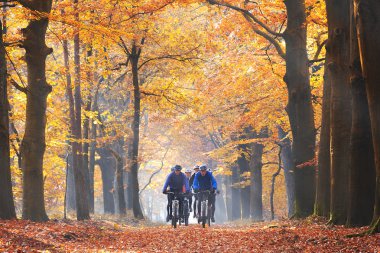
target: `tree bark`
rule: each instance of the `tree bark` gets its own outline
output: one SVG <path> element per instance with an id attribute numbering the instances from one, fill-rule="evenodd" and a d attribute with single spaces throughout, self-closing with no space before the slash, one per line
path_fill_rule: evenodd
<path id="1" fill-rule="evenodd" d="M 367 96 L 365 88 L 365 82 L 361 69 L 357 35 L 356 26 L 354 19 L 353 10 L 351 10 L 351 29 L 350 72 L 351 72 L 350 79 L 352 102 L 352 121 L 350 145 L 350 151 L 351 165 L 349 173 L 349 194 L 348 205 L 347 226 L 362 226 L 369 225 L 372 219 L 375 200 L 375 192 L 376 174 L 374 157 L 372 139 L 371 127 Z"/>
<path id="2" fill-rule="evenodd" d="M 322 115 L 321 130 L 319 148 L 318 160 L 317 183 L 315 209 L 314 211 L 316 215 L 326 217 L 328 217 L 330 212 L 330 115 L 331 93 L 331 81 L 329 77 L 329 72 L 327 68 L 327 64 L 325 64 L 323 94 Z M 325 63 L 330 62 L 326 59 Z"/>
<path id="3" fill-rule="evenodd" d="M 0 219 L 12 219 L 16 218 L 13 196 L 12 187 L 11 175 L 10 162 L 10 153 L 9 130 L 9 115 L 8 111 L 9 105 L 8 106 L 7 83 L 7 67 L 5 49 L 3 39 L 3 25 L 0 20 L 0 185 L 2 186 L 0 190 Z"/>
<path id="4" fill-rule="evenodd" d="M 293 172 L 294 167 L 293 163 L 291 147 L 291 143 L 290 139 L 286 136 L 286 134 L 280 126 L 278 126 L 278 135 L 281 140 L 282 151 L 281 154 L 281 159 L 283 166 L 285 178 L 286 189 L 287 199 L 288 217 L 292 217 L 294 214 L 295 199 L 295 195 L 294 190 L 295 190 L 294 175 L 294 170 Z"/>
<path id="5" fill-rule="evenodd" d="M 331 136 L 330 142 L 331 144 L 331 186 L 330 209 L 330 222 L 334 224 L 345 224 L 347 216 L 348 186 L 348 173 L 350 164 L 347 155 L 349 151 L 351 124 L 351 96 L 349 90 L 349 48 L 350 42 L 349 38 L 350 32 L 350 18 L 349 14 L 350 2 L 349 0 L 340 1 L 326 0 L 326 6 L 328 21 L 328 41 L 326 45 L 326 51 L 329 61 L 327 64 L 332 87 L 331 94 L 330 120 Z"/>
<path id="6" fill-rule="evenodd" d="M 365 1 L 359 0 L 355 0 L 357 20 L 357 28 L 362 68 L 364 77 L 366 82 L 366 88 L 371 122 L 372 138 L 374 152 L 376 171 L 376 182 L 375 203 L 373 219 L 373 226 L 372 231 L 376 232 L 380 232 L 380 151 L 380 81 L 380 77 L 378 60 L 380 59 L 380 24 L 377 19 L 380 15 L 380 2 L 376 0 L 369 0 Z"/>
<path id="7" fill-rule="evenodd" d="M 48 218 L 45 210 L 44 195 L 43 166 L 43 158 L 46 146 L 45 138 L 46 120 L 47 97 L 53 88 L 46 82 L 46 59 L 49 54 L 52 53 L 52 49 L 47 47 L 45 43 L 45 37 L 48 24 L 48 18 L 44 17 L 38 17 L 40 18 L 31 20 L 26 28 L 22 29 L 22 33 L 24 38 L 22 46 L 25 48 L 25 59 L 27 66 L 28 80 L 27 97 L 26 114 L 25 133 L 22 141 L 21 148 L 23 176 L 23 209 L 22 218 L 35 221 L 46 221 Z M 40 1 L 35 0 L 33 1 L 28 1 L 27 7 L 34 11 L 48 14 L 51 10 L 52 4 L 52 0 Z"/>
<path id="8" fill-rule="evenodd" d="M 315 197 L 315 167 L 312 162 L 315 156 L 315 137 L 314 114 L 311 99 L 311 94 L 306 46 L 307 23 L 306 21 L 305 0 L 284 0 L 287 11 L 287 27 L 283 36 L 286 43 L 286 54 L 285 58 L 286 64 L 286 73 L 283 79 L 287 85 L 288 93 L 288 104 L 286 108 L 288 115 L 293 137 L 292 149 L 294 164 L 295 194 L 295 217 L 305 217 L 313 213 L 313 209 Z"/>
<path id="9" fill-rule="evenodd" d="M 143 214 L 141 208 L 139 196 L 138 170 L 139 166 L 139 162 L 138 158 L 139 150 L 140 112 L 140 103 L 141 103 L 139 82 L 138 71 L 138 63 L 141 50 L 137 48 L 136 44 L 133 44 L 130 57 L 130 61 L 132 66 L 132 71 L 134 94 L 134 115 L 132 125 L 132 130 L 133 134 L 131 155 L 130 166 L 130 170 L 132 193 L 132 201 L 134 217 L 140 219 L 144 219 Z"/>

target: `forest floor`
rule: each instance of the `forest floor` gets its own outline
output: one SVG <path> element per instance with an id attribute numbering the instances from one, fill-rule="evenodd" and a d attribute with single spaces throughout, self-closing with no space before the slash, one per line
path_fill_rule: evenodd
<path id="1" fill-rule="evenodd" d="M 328 226 L 323 223 L 310 220 L 298 221 L 288 221 L 268 222 L 240 225 L 217 225 L 202 229 L 198 224 L 192 224 L 188 227 L 182 226 L 174 230 L 170 225 L 145 225 L 133 226 L 106 221 L 63 221 L 59 220 L 40 223 L 19 220 L 17 221 L 0 221 L 0 252 L 203 252 L 330 252 L 380 252 L 380 234 L 349 238 L 345 235 L 366 231 L 366 228 L 345 228 L 341 226 Z"/>

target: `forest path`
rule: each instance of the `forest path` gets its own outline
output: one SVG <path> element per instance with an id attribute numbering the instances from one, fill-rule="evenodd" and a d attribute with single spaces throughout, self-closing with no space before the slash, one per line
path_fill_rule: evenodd
<path id="1" fill-rule="evenodd" d="M 380 234 L 358 238 L 345 238 L 347 234 L 363 231 L 365 229 L 349 229 L 341 227 L 330 227 L 320 224 L 291 222 L 287 221 L 272 223 L 259 223 L 243 226 L 215 225 L 204 229 L 195 223 L 187 227 L 182 226 L 174 230 L 169 225 L 159 226 L 141 226 L 137 227 L 121 226 L 115 223 L 92 221 L 81 222 L 71 221 L 66 222 L 58 221 L 51 221 L 44 223 L 36 223 L 25 221 L 0 221 L 0 252 L 14 252 L 18 250 L 25 252 L 36 252 L 46 250 L 46 252 L 186 252 L 373 252 L 380 252 Z"/>

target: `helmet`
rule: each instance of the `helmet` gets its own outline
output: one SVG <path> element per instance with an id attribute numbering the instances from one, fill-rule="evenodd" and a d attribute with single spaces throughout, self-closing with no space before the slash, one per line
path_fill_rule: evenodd
<path id="1" fill-rule="evenodd" d="M 195 165 L 193 168 L 195 171 L 195 169 L 199 169 L 199 165 Z"/>
<path id="2" fill-rule="evenodd" d="M 176 165 L 174 166 L 175 170 L 180 171 L 182 170 L 182 167 L 180 165 Z"/>
<path id="3" fill-rule="evenodd" d="M 207 170 L 207 166 L 205 165 L 201 165 L 200 168 L 201 171 L 206 170 Z"/>
<path id="4" fill-rule="evenodd" d="M 172 173 L 175 169 L 174 165 L 172 168 L 171 166 L 171 168 Z"/>
<path id="5" fill-rule="evenodd" d="M 188 168 L 184 171 L 187 173 L 192 173 L 192 170 L 189 168 Z"/>

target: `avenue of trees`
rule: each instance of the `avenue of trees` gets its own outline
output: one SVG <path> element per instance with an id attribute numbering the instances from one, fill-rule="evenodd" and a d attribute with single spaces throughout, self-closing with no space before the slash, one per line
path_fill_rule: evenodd
<path id="1" fill-rule="evenodd" d="M 178 163 L 190 168 L 197 163 L 205 163 L 215 171 L 221 193 L 217 200 L 217 218 L 221 221 L 275 219 L 283 208 L 289 218 L 303 218 L 313 215 L 327 217 L 329 223 L 350 226 L 371 226 L 370 232 L 379 232 L 380 209 L 380 74 L 377 61 L 380 57 L 380 2 L 373 0 L 302 0 L 268 1 L 216 0 L 199 1 L 191 0 L 131 1 L 103 0 L 94 2 L 87 0 L 27 0 L 9 1 L 1 0 L 2 9 L 0 51 L 0 199 L 0 219 L 14 219 L 18 215 L 27 220 L 46 221 L 51 208 L 65 215 L 75 213 L 78 220 L 85 220 L 97 213 L 96 202 L 101 191 L 102 213 L 125 215 L 130 212 L 139 220 L 164 211 L 165 199 L 159 191 L 171 165 Z"/>

